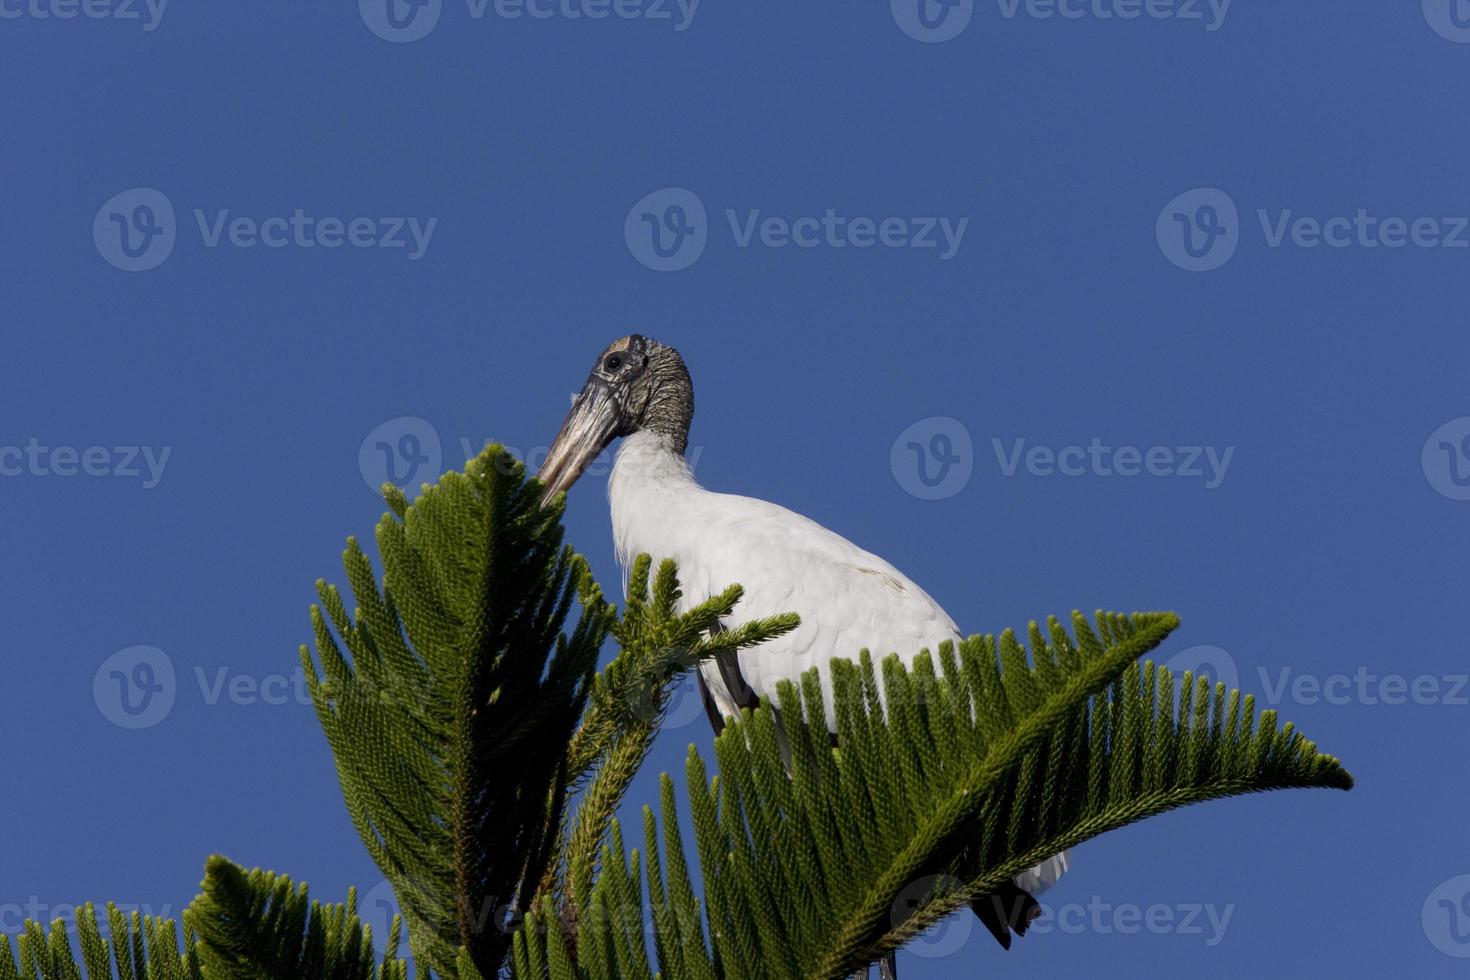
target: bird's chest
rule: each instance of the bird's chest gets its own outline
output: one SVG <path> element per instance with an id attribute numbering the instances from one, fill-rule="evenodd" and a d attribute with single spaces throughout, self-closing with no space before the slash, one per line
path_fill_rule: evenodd
<path id="1" fill-rule="evenodd" d="M 700 601 L 708 595 L 712 562 L 720 549 L 718 533 L 707 513 L 706 495 L 691 480 L 668 462 L 625 449 L 619 455 L 609 482 L 612 528 L 617 557 L 626 570 L 639 555 L 648 554 L 656 564 L 667 558 L 678 562 L 680 583 L 687 603 Z"/>

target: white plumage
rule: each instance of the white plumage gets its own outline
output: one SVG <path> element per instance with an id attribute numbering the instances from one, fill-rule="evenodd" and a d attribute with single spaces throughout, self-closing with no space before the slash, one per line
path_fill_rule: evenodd
<path id="1" fill-rule="evenodd" d="M 738 653 L 740 672 L 755 694 L 776 700 L 778 681 L 797 679 L 813 666 L 821 669 L 828 725 L 836 730 L 828 666 L 834 656 L 856 660 L 861 649 L 868 648 L 878 660 L 896 651 L 907 665 L 924 648 L 934 651 L 942 641 L 961 639 L 957 625 L 929 595 L 886 561 L 803 516 L 767 501 L 706 490 L 696 483 L 685 461 L 658 432 L 641 431 L 628 436 L 619 448 L 608 486 L 617 555 L 625 568 L 639 553 L 677 561 L 685 609 L 736 582 L 745 590 L 729 625 L 795 611 L 802 624 L 789 634 Z M 739 707 L 712 663 L 700 669 L 724 717 L 738 716 Z"/>

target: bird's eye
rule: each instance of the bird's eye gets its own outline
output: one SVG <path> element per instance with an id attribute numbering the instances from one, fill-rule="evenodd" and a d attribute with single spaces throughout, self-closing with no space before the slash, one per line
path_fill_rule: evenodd
<path id="1" fill-rule="evenodd" d="M 604 366 L 607 371 L 614 372 L 618 370 L 622 365 L 622 359 L 617 355 L 611 355 L 605 361 Z"/>

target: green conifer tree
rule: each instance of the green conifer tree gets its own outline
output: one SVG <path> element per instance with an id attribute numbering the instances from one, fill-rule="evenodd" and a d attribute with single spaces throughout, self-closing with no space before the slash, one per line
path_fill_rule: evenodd
<path id="1" fill-rule="evenodd" d="M 715 774 L 691 745 L 681 794 L 695 829 L 691 847 L 679 832 L 680 789 L 664 774 L 657 804 L 643 807 L 642 849 L 628 849 L 616 814 L 657 733 L 674 683 L 702 660 L 769 640 L 797 626 L 794 613 L 721 630 L 742 597 L 738 583 L 680 614 L 676 567 L 637 560 L 621 612 L 604 599 L 582 558 L 563 544 L 559 505 L 539 507 L 540 488 L 507 453 L 493 445 L 411 501 L 391 486 L 376 538 L 382 574 L 352 539 L 342 559 L 354 609 L 336 588 L 321 582 L 311 614 L 315 643 L 300 654 L 348 811 L 367 851 L 393 886 L 402 909 L 379 957 L 354 905 L 310 902 L 306 886 L 214 856 L 182 923 L 107 909 L 105 933 L 91 904 L 77 909 L 72 938 L 65 922 L 28 923 L 14 940 L 0 935 L 0 980 L 409 980 L 399 941 L 405 928 L 418 978 L 549 980 L 840 978 L 850 976 L 1046 856 L 1165 810 L 1226 796 L 1292 787 L 1351 788 L 1349 773 L 1251 697 L 1185 673 L 1179 696 L 1170 671 L 1140 660 L 1178 625 L 1172 613 L 1078 615 L 966 641 L 923 653 L 907 669 L 896 656 L 834 661 L 835 745 L 814 671 L 726 728 L 714 741 Z M 893 909 L 919 882 L 932 883 L 902 916 Z M 598 654 L 610 637 L 620 650 L 600 672 Z"/>

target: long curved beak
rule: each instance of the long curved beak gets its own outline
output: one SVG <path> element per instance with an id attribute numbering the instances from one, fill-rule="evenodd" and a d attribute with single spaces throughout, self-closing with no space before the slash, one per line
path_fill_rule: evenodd
<path id="1" fill-rule="evenodd" d="M 594 379 L 588 383 L 576 398 L 550 449 L 537 477 L 545 487 L 541 502 L 543 507 L 558 493 L 569 488 L 598 454 L 612 441 L 620 425 L 619 407 L 608 386 Z"/>

